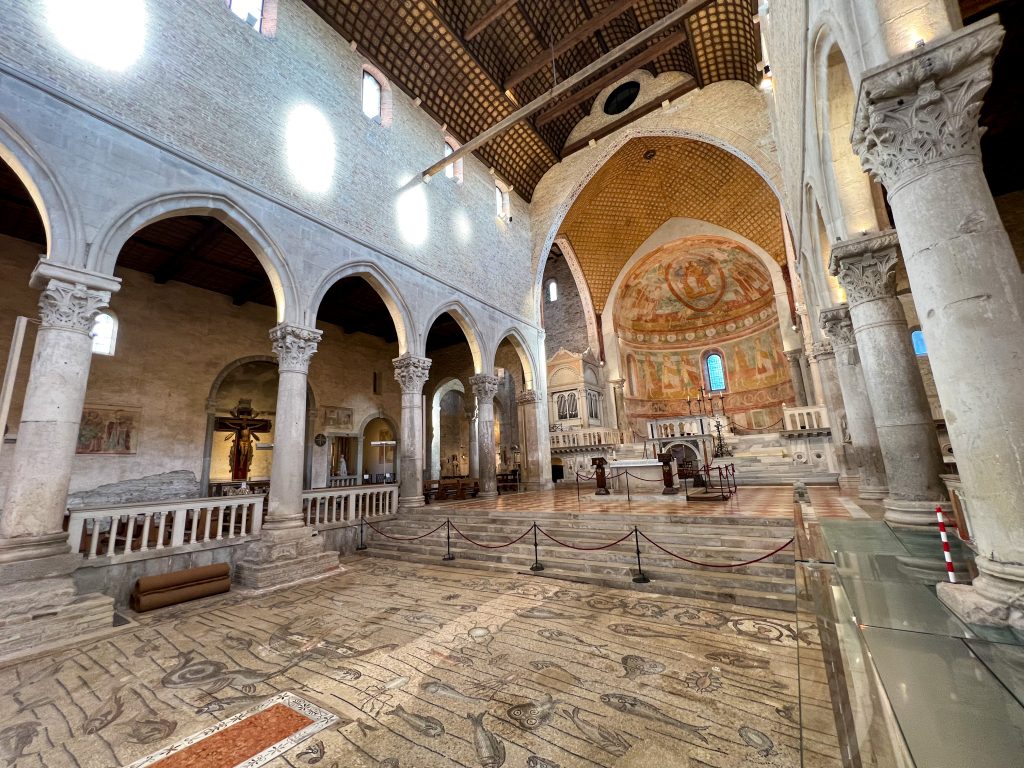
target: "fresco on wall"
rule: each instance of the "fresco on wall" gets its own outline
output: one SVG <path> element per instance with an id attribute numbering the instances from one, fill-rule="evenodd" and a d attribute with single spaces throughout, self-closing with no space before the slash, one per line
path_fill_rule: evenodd
<path id="1" fill-rule="evenodd" d="M 77 442 L 76 454 L 135 455 L 138 450 L 138 436 L 141 419 L 141 409 L 128 407 L 99 406 L 87 405 L 84 409 Z"/>
<path id="2" fill-rule="evenodd" d="M 749 330 L 754 323 L 774 315 L 774 292 L 770 275 L 759 259 L 738 243 L 721 237 L 689 237 L 661 246 L 639 261 L 630 271 L 620 289 L 615 311 L 616 327 L 624 339 L 642 342 L 686 342 L 711 337 L 729 336 Z"/>

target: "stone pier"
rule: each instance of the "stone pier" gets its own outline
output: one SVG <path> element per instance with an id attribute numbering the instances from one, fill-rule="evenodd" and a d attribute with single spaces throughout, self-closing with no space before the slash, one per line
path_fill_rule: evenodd
<path id="1" fill-rule="evenodd" d="M 395 380 L 399 382 L 402 392 L 400 426 L 401 434 L 400 445 L 399 508 L 404 509 L 422 507 L 425 503 L 423 493 L 424 446 L 423 423 L 423 387 L 429 376 L 431 359 L 407 354 L 393 360 Z"/>
<path id="2" fill-rule="evenodd" d="M 469 378 L 477 399 L 479 467 L 480 497 L 485 498 L 497 497 L 496 460 L 496 450 L 494 440 L 494 412 L 493 401 L 498 388 L 499 380 L 495 375 L 479 374 Z"/>

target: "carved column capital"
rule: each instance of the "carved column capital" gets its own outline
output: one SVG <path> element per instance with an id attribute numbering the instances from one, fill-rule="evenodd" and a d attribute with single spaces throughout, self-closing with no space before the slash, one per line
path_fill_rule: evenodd
<path id="1" fill-rule="evenodd" d="M 473 388 L 478 399 L 488 402 L 494 397 L 497 392 L 499 381 L 498 377 L 490 374 L 478 374 L 470 377 L 469 381 Z"/>
<path id="2" fill-rule="evenodd" d="M 861 83 L 851 140 L 864 168 L 884 184 L 891 195 L 903 184 L 926 172 L 930 165 L 968 156 L 980 159 L 980 138 L 984 129 L 977 124 L 983 98 L 992 81 L 992 66 L 1005 32 L 994 15 L 866 72 Z"/>
<path id="3" fill-rule="evenodd" d="M 274 354 L 278 357 L 279 371 L 291 371 L 307 374 L 312 355 L 317 351 L 318 343 L 322 336 L 322 332 L 316 329 L 282 323 L 272 329 L 269 334 Z"/>
<path id="4" fill-rule="evenodd" d="M 818 316 L 822 328 L 831 341 L 834 348 L 855 346 L 856 343 L 852 321 L 848 305 L 842 304 L 823 309 Z"/>
<path id="5" fill-rule="evenodd" d="M 111 293 L 107 291 L 90 289 L 80 283 L 72 283 L 57 279 L 50 279 L 41 293 L 39 303 L 42 328 L 56 328 L 90 335 L 96 316 L 109 305 Z"/>
<path id="6" fill-rule="evenodd" d="M 834 350 L 831 341 L 827 340 L 816 341 L 812 344 L 810 357 L 816 361 L 820 360 L 824 358 L 834 357 Z"/>
<path id="7" fill-rule="evenodd" d="M 853 305 L 872 300 L 895 297 L 895 286 L 896 268 L 900 261 L 898 237 L 894 229 L 871 233 L 833 245 L 830 258 L 829 272 L 838 277 L 839 282 L 846 291 L 849 305 Z"/>
<path id="8" fill-rule="evenodd" d="M 525 390 L 518 394 L 516 398 L 517 403 L 527 405 L 535 404 L 541 400 L 538 394 L 535 390 L 529 389 L 530 390 Z"/>
<path id="9" fill-rule="evenodd" d="M 802 349 L 796 349 L 792 350 L 784 351 L 784 355 L 790 363 L 799 363 L 801 356 L 804 354 Z"/>
<path id="10" fill-rule="evenodd" d="M 431 359 L 407 354 L 392 360 L 395 370 L 394 374 L 395 380 L 399 382 L 403 394 L 421 394 L 423 387 L 429 376 L 429 371 L 432 363 Z"/>

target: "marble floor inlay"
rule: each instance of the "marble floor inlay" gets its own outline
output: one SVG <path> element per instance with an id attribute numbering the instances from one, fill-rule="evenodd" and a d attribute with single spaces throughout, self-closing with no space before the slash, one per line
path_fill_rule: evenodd
<path id="1" fill-rule="evenodd" d="M 347 564 L 344 572 L 324 580 L 256 597 L 232 593 L 139 617 L 139 625 L 115 637 L 0 669 L 0 764 L 21 768 L 102 767 L 132 764 L 288 691 L 338 719 L 265 765 L 385 768 L 441 766 L 541 768 L 656 766 L 710 767 L 840 765 L 827 687 L 805 682 L 824 675 L 816 626 L 798 625 L 792 614 L 685 599 L 462 569 L 456 570 L 364 558 Z"/>

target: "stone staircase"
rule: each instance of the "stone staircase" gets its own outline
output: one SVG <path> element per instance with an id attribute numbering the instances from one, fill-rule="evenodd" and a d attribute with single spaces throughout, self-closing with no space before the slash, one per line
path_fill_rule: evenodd
<path id="1" fill-rule="evenodd" d="M 670 551 L 695 560 L 714 563 L 740 562 L 760 557 L 782 545 L 793 535 L 793 522 L 784 518 L 730 517 L 696 514 L 676 515 L 582 514 L 559 512 L 483 512 L 441 508 L 403 513 L 378 527 L 392 536 L 412 537 L 426 532 L 450 518 L 453 526 L 476 541 L 493 546 L 516 539 L 536 521 L 541 528 L 562 541 L 581 547 L 596 547 L 615 541 L 635 526 Z M 740 568 L 700 568 L 664 554 L 640 538 L 643 570 L 652 582 L 640 586 L 630 581 L 636 574 L 636 548 L 632 537 L 612 548 L 598 551 L 581 551 L 558 546 L 539 533 L 539 559 L 545 569 L 537 576 L 621 588 L 631 588 L 740 605 L 791 611 L 795 609 L 793 551 L 791 546 L 765 561 Z M 526 573 L 534 562 L 533 533 L 504 549 L 485 549 L 468 543 L 453 530 L 451 548 L 456 560 L 445 562 L 445 529 L 418 541 L 394 541 L 367 530 L 368 554 L 406 561 Z"/>
<path id="2" fill-rule="evenodd" d="M 762 435 L 736 436 L 728 441 L 734 456 L 717 459 L 715 463 L 731 463 L 735 464 L 737 485 L 791 486 L 796 481 L 809 485 L 839 486 L 838 473 L 829 471 L 821 464 L 795 462 L 791 453 L 792 445 L 777 433 L 767 433 Z"/>

